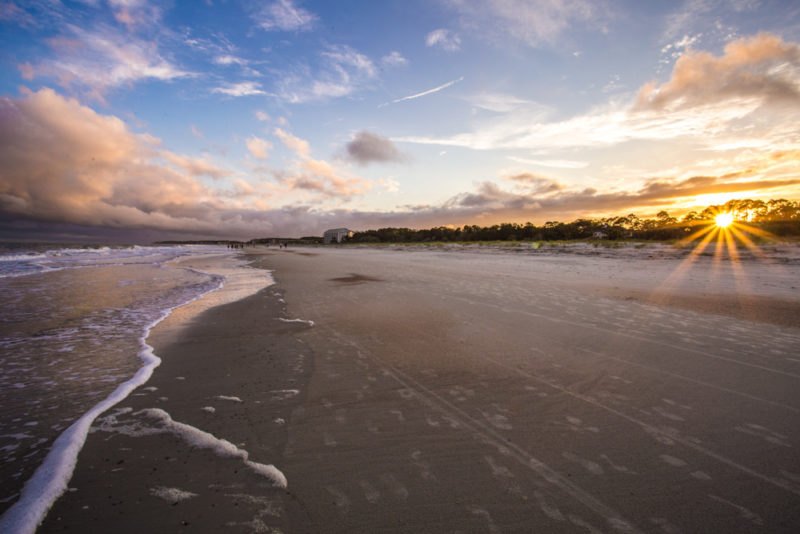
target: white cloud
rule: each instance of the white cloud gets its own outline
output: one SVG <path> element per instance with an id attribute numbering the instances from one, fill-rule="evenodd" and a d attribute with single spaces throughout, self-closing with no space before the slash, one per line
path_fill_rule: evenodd
<path id="1" fill-rule="evenodd" d="M 252 82 L 241 82 L 236 84 L 226 83 L 221 86 L 212 89 L 212 93 L 217 93 L 235 97 L 261 95 L 266 95 L 267 93 L 261 89 L 260 83 Z"/>
<path id="2" fill-rule="evenodd" d="M 460 48 L 461 40 L 459 36 L 447 29 L 437 29 L 430 32 L 426 37 L 426 46 L 431 47 L 435 46 L 441 48 L 446 51 L 451 52 L 458 51 Z"/>
<path id="3" fill-rule="evenodd" d="M 795 139 L 800 112 L 800 47 L 794 43 L 786 43 L 775 36 L 763 35 L 730 43 L 721 57 L 695 52 L 686 53 L 677 63 L 671 79 L 662 85 L 649 84 L 641 89 L 635 102 L 611 102 L 574 117 L 553 121 L 545 108 L 534 104 L 521 106 L 496 117 L 478 121 L 470 131 L 443 137 L 406 137 L 395 139 L 401 141 L 468 147 L 475 149 L 522 149 L 538 151 L 573 148 L 608 147 L 635 140 L 690 139 L 695 147 L 710 147 L 740 142 L 749 139 L 769 140 L 773 146 L 783 146 Z"/>
<path id="4" fill-rule="evenodd" d="M 133 28 L 137 26 L 149 26 L 151 27 L 159 22 L 161 18 L 161 9 L 158 5 L 154 5 L 146 0 L 107 0 L 113 12 L 116 20 L 124 24 L 129 28 Z"/>
<path id="5" fill-rule="evenodd" d="M 522 158 L 514 156 L 510 156 L 507 158 L 521 164 L 567 169 L 579 169 L 588 167 L 589 163 L 582 161 L 555 159 L 538 159 Z"/>
<path id="6" fill-rule="evenodd" d="M 294 135 L 279 128 L 275 128 L 274 135 L 280 139 L 286 147 L 292 150 L 299 158 L 308 158 L 310 155 L 310 146 L 307 141 L 295 136 Z"/>
<path id="7" fill-rule="evenodd" d="M 392 51 L 391 53 L 381 58 L 381 62 L 385 65 L 390 66 L 400 66 L 408 64 L 408 60 L 401 54 L 397 51 Z"/>
<path id="8" fill-rule="evenodd" d="M 224 65 L 230 65 L 234 64 L 243 66 L 249 63 L 246 59 L 231 55 L 227 54 L 223 55 L 215 56 L 213 60 L 215 64 Z"/>
<path id="9" fill-rule="evenodd" d="M 160 55 L 157 45 L 153 42 L 144 41 L 130 35 L 121 35 L 118 30 L 103 26 L 91 32 L 73 25 L 67 25 L 68 33 L 48 41 L 55 54 L 55 59 L 46 60 L 33 68 L 31 74 L 56 76 L 62 86 L 75 86 L 87 88 L 94 96 L 100 97 L 108 88 L 117 87 L 144 79 L 169 80 L 194 76 L 191 72 L 182 70 Z"/>
<path id="10" fill-rule="evenodd" d="M 506 113 L 522 107 L 529 108 L 537 104 L 532 101 L 519 98 L 515 96 L 493 93 L 481 93 L 483 94 L 473 95 L 467 99 L 473 106 L 490 111 L 501 113 Z"/>
<path id="11" fill-rule="evenodd" d="M 585 0 L 545 0 L 534 2 L 526 0 L 461 0 L 449 3 L 459 13 L 461 22 L 467 30 L 486 37 L 498 43 L 506 43 L 510 37 L 531 46 L 558 45 L 565 31 L 579 24 L 604 31 L 606 20 L 610 17 L 604 3 Z"/>
<path id="12" fill-rule="evenodd" d="M 255 136 L 253 136 L 245 140 L 247 148 L 253 156 L 259 159 L 267 159 L 269 152 L 273 147 L 268 141 Z"/>
<path id="13" fill-rule="evenodd" d="M 315 22 L 319 19 L 316 15 L 302 8 L 295 6 L 291 0 L 278 0 L 265 5 L 258 11 L 253 14 L 253 17 L 262 29 L 268 31 L 311 31 Z"/>
<path id="14" fill-rule="evenodd" d="M 320 53 L 320 64 L 316 73 L 312 73 L 308 67 L 298 67 L 293 71 L 280 73 L 277 92 L 281 98 L 291 103 L 299 103 L 347 96 L 367 86 L 377 76 L 377 70 L 370 58 L 347 45 L 333 45 L 328 47 Z"/>

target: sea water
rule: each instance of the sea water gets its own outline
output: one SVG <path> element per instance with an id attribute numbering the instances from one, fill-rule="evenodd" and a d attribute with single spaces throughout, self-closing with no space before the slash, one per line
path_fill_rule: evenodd
<path id="1" fill-rule="evenodd" d="M 141 382 L 148 376 L 156 357 L 147 362 L 144 340 L 151 327 L 173 309 L 221 286 L 225 277 L 185 267 L 182 261 L 187 256 L 233 254 L 222 246 L 173 246 L 169 247 L 70 248 L 0 252 L 0 481 L 0 514 L 19 500 L 21 489 L 45 460 L 58 437 L 67 434 L 88 414 L 116 401 Z"/>

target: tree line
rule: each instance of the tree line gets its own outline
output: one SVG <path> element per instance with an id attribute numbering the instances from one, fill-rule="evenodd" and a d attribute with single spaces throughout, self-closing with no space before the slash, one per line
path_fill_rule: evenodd
<path id="1" fill-rule="evenodd" d="M 800 236 L 800 202 L 781 199 L 767 201 L 744 199 L 730 201 L 722 205 L 709 206 L 701 211 L 691 211 L 680 219 L 670 216 L 667 211 L 661 211 L 653 218 L 641 218 L 633 214 L 600 218 L 581 218 L 568 223 L 549 221 L 540 226 L 530 223 L 506 223 L 489 226 L 466 225 L 454 228 L 442 226 L 428 229 L 388 228 L 358 232 L 344 241 L 358 243 L 494 241 L 521 241 L 525 240 L 544 241 L 590 239 L 594 238 L 607 239 L 675 240 L 687 237 L 704 225 L 713 224 L 717 214 L 730 212 L 735 220 L 777 236 Z"/>

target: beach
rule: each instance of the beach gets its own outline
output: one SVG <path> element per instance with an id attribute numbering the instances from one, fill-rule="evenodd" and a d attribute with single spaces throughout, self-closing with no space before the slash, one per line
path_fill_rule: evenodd
<path id="1" fill-rule="evenodd" d="M 652 249 L 576 253 L 332 247 L 255 248 L 242 252 L 252 267 L 269 270 L 276 283 L 241 299 L 224 288 L 176 311 L 152 330 L 147 340 L 162 362 L 147 382 L 95 421 L 68 486 L 37 532 L 390 532 L 796 532 L 800 526 L 800 354 L 800 264 L 796 251 L 741 259 L 654 253 Z"/>

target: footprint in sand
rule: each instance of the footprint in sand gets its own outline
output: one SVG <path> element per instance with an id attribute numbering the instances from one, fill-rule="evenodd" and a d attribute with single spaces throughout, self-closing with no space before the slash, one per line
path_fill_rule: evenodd
<path id="1" fill-rule="evenodd" d="M 553 520 L 561 522 L 565 520 L 564 516 L 561 512 L 556 505 L 549 504 L 545 499 L 543 494 L 538 491 L 534 491 L 534 497 L 538 504 L 541 511 L 548 517 Z"/>
<path id="2" fill-rule="evenodd" d="M 777 445 L 785 447 L 793 447 L 788 441 L 788 437 L 786 435 L 775 432 L 763 426 L 752 423 L 747 423 L 747 424 L 735 427 L 735 430 L 739 432 L 759 437 L 768 442 Z"/>
<path id="3" fill-rule="evenodd" d="M 484 419 L 496 428 L 503 430 L 512 430 L 513 428 L 508 419 L 505 415 L 499 414 L 493 414 L 479 410 Z"/>
<path id="4" fill-rule="evenodd" d="M 600 431 L 598 427 L 594 426 L 589 426 L 585 425 L 581 419 L 573 416 L 566 416 L 567 423 L 571 430 L 578 432 L 586 431 L 594 433 L 599 433 Z"/>
<path id="5" fill-rule="evenodd" d="M 604 454 L 599 457 L 604 460 L 610 467 L 616 471 L 623 473 L 634 475 L 638 474 L 637 472 L 628 468 L 624 466 L 615 464 L 607 455 Z"/>
<path id="6" fill-rule="evenodd" d="M 398 390 L 398 394 L 405 400 L 411 400 L 415 398 L 416 394 L 413 390 L 406 388 Z"/>
<path id="7" fill-rule="evenodd" d="M 339 510 L 344 514 L 348 513 L 351 506 L 351 502 L 349 498 L 342 492 L 337 488 L 333 486 L 327 486 L 326 489 L 334 498 L 334 503 Z"/>
<path id="8" fill-rule="evenodd" d="M 685 404 L 682 404 L 678 402 L 671 399 L 663 398 L 662 401 L 667 404 L 671 406 L 676 406 L 681 408 L 685 410 L 691 411 L 694 409 L 690 406 Z"/>
<path id="9" fill-rule="evenodd" d="M 759 526 L 763 525 L 763 519 L 757 514 L 745 507 L 713 494 L 709 494 L 708 497 L 712 499 L 735 509 L 739 512 L 739 516 L 743 519 L 755 525 Z"/>
<path id="10" fill-rule="evenodd" d="M 389 488 L 390 492 L 397 498 L 404 501 L 408 499 L 409 493 L 407 488 L 391 473 L 386 473 L 381 475 L 381 480 L 384 485 Z"/>
<path id="11" fill-rule="evenodd" d="M 434 480 L 437 478 L 433 474 L 430 469 L 430 464 L 422 459 L 422 451 L 414 449 L 410 455 L 413 461 L 413 464 L 418 468 L 420 472 L 420 476 L 425 480 Z"/>
<path id="12" fill-rule="evenodd" d="M 667 419 L 674 421 L 681 422 L 686 420 L 684 418 L 676 414 L 667 411 L 659 406 L 654 406 L 656 407 L 652 407 L 653 413 L 654 412 Z"/>
<path id="13" fill-rule="evenodd" d="M 494 477 L 499 478 L 514 478 L 514 474 L 506 467 L 496 462 L 492 457 L 488 455 L 484 457 L 490 468 Z"/>
<path id="14" fill-rule="evenodd" d="M 652 524 L 660 528 L 660 530 L 666 534 L 681 534 L 682 531 L 676 526 L 672 524 L 665 518 L 654 517 L 650 517 L 649 520 Z"/>
<path id="15" fill-rule="evenodd" d="M 663 454 L 659 457 L 666 463 L 674 467 L 685 467 L 687 464 L 687 462 L 679 458 L 669 455 Z"/>
<path id="16" fill-rule="evenodd" d="M 440 427 L 441 423 L 432 416 L 428 414 L 426 414 L 426 421 L 429 426 L 436 428 Z"/>
<path id="17" fill-rule="evenodd" d="M 346 424 L 347 422 L 346 409 L 341 408 L 336 410 L 335 419 L 338 424 Z"/>
<path id="18" fill-rule="evenodd" d="M 365 480 L 360 480 L 359 484 L 364 491 L 365 498 L 369 503 L 373 504 L 377 503 L 380 498 L 381 494 L 372 484 Z"/>
<path id="19" fill-rule="evenodd" d="M 562 457 L 568 460 L 579 464 L 585 469 L 591 473 L 595 475 L 604 475 L 604 470 L 601 465 L 593 461 L 586 459 L 574 454 L 567 451 L 562 452 Z"/>
<path id="20" fill-rule="evenodd" d="M 491 516 L 488 511 L 484 508 L 476 506 L 471 506 L 469 509 L 472 514 L 483 517 L 487 525 L 488 531 L 492 534 L 499 534 L 501 531 L 494 522 Z"/>
<path id="21" fill-rule="evenodd" d="M 571 523 L 577 526 L 582 528 L 591 534 L 602 534 L 602 531 L 596 528 L 578 516 L 571 514 L 568 517 Z"/>

